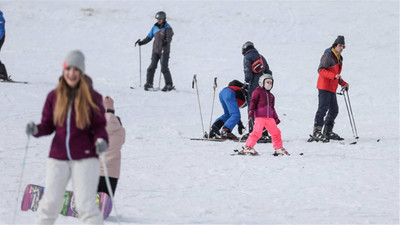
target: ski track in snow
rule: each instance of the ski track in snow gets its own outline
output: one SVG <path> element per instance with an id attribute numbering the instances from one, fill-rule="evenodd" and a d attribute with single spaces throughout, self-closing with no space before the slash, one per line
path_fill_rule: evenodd
<path id="1" fill-rule="evenodd" d="M 67 52 L 73 49 L 80 49 L 85 53 L 87 73 L 93 78 L 94 86 L 103 96 L 110 95 L 115 99 L 116 114 L 120 116 L 127 133 L 123 153 L 121 177 L 118 184 L 115 200 L 123 224 L 357 224 L 365 223 L 386 224 L 399 224 L 399 1 L 256 1 L 252 2 L 206 1 L 183 2 L 179 1 L 130 2 L 116 1 L 40 1 L 3 1 L 0 5 L 5 17 L 7 37 L 0 55 L 13 79 L 30 82 L 27 84 L 0 84 L 0 125 L 0 173 L 4 196 L 0 201 L 0 224 L 11 224 L 27 138 L 24 132 L 27 121 L 39 122 L 43 105 L 48 92 L 55 87 L 62 70 L 62 62 Z M 223 113 L 217 93 L 233 79 L 243 80 L 241 45 L 248 40 L 254 41 L 256 47 L 266 58 L 274 75 L 274 92 L 284 146 L 292 156 L 274 158 L 272 144 L 257 144 L 258 157 L 230 156 L 234 149 L 243 145 L 235 142 L 220 142 L 189 141 L 190 137 L 202 137 L 202 131 L 196 93 L 191 87 L 193 75 L 197 74 L 198 85 L 205 129 L 209 127 L 214 77 L 219 77 L 215 101 L 213 121 Z M 343 98 L 338 96 L 340 112 L 336 121 L 335 131 L 347 139 L 342 142 L 320 143 L 307 143 L 318 102 L 316 85 L 318 64 L 323 51 L 330 46 L 337 35 L 345 35 L 343 78 L 351 85 L 349 93 L 359 136 L 358 143 L 354 145 L 349 120 Z M 152 42 L 142 47 L 142 82 L 139 88 L 139 67 L 138 48 L 134 48 L 134 42 L 145 37 L 154 23 L 154 13 L 164 10 L 175 33 L 171 49 L 170 68 L 177 91 L 167 93 L 142 91 L 151 55 Z M 44 185 L 45 164 L 52 138 L 53 137 L 30 138 L 21 191 L 30 183 Z M 33 224 L 36 213 L 17 211 L 17 224 Z M 59 215 L 57 224 L 76 224 L 79 220 Z M 105 224 L 118 224 L 113 211 Z M 154 76 L 154 86 L 158 87 L 159 67 Z M 241 109 L 242 121 L 246 121 L 247 109 Z"/>

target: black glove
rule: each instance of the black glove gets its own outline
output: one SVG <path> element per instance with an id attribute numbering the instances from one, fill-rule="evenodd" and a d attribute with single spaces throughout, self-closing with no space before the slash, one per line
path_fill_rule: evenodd
<path id="1" fill-rule="evenodd" d="M 138 43 L 140 47 L 142 44 L 141 45 L 141 40 L 139 38 L 135 43 L 135 48 Z"/>
<path id="2" fill-rule="evenodd" d="M 242 122 L 240 121 L 239 120 L 238 127 L 238 132 L 241 136 L 243 134 L 243 130 L 245 130 L 245 127 L 244 127 Z"/>
<path id="3" fill-rule="evenodd" d="M 29 122 L 26 126 L 26 131 L 25 131 L 27 135 L 36 135 L 38 133 L 38 129 L 34 122 Z"/>

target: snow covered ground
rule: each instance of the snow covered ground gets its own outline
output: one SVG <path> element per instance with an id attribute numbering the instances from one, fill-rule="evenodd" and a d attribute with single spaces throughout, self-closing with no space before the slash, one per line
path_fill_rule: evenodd
<path id="1" fill-rule="evenodd" d="M 29 84 L 0 84 L 0 184 L 3 193 L 0 199 L 0 224 L 11 224 L 27 138 L 24 132 L 26 123 L 31 120 L 39 122 L 46 95 L 55 86 L 62 69 L 62 61 L 69 50 L 81 49 L 86 56 L 86 69 L 98 91 L 115 99 L 116 114 L 120 116 L 127 132 L 126 142 L 123 148 L 122 172 L 115 198 L 118 211 L 124 224 L 359 224 L 399 224 L 399 1 L 135 1 L 0 1 L 0 7 L 6 19 L 6 39 L 0 57 L 14 80 L 27 80 Z M 218 77 L 218 92 L 233 79 L 244 80 L 241 50 L 242 43 L 249 40 L 253 41 L 257 49 L 266 57 L 275 78 L 274 92 L 284 145 L 292 155 L 288 157 L 272 157 L 272 144 L 260 144 L 255 147 L 261 156 L 257 157 L 230 156 L 237 143 L 231 142 L 217 143 L 190 141 L 189 137 L 200 137 L 202 133 L 196 93 L 191 87 L 192 77 L 197 73 L 205 128 L 209 126 L 213 92 L 212 85 L 214 77 Z M 353 139 L 347 111 L 342 97 L 338 96 L 340 110 L 335 129 L 346 141 L 342 143 L 307 143 L 317 106 L 316 72 L 322 52 L 332 44 L 337 35 L 345 35 L 344 65 L 342 76 L 350 85 L 350 96 L 360 140 L 357 145 L 348 145 Z M 175 33 L 172 44 L 170 67 L 177 91 L 167 93 L 159 92 L 145 92 L 139 85 L 139 49 L 134 47 L 134 42 L 145 37 L 155 22 L 154 15 L 158 10 L 164 10 Z M 45 165 L 52 136 L 30 140 L 22 184 L 22 188 L 31 183 L 44 185 Z M 142 46 L 142 86 L 150 59 L 152 43 Z M 17 224 L 32 224 L 36 213 L 17 211 Z M 59 215 L 58 224 L 79 224 L 77 219 Z M 213 120 L 223 113 L 216 98 Z M 117 224 L 116 216 L 113 212 L 105 224 Z M 246 121 L 246 109 L 242 110 L 242 120 Z M 158 86 L 158 70 L 155 77 L 155 86 Z"/>

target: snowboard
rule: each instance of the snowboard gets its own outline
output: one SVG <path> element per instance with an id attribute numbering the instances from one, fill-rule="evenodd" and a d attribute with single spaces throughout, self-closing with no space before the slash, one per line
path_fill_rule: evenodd
<path id="1" fill-rule="evenodd" d="M 21 208 L 22 211 L 29 211 L 27 210 L 37 211 L 39 205 L 39 201 L 42 197 L 45 189 L 46 188 L 38 185 L 30 184 L 26 187 L 22 201 Z M 74 194 L 73 191 L 69 191 L 67 190 L 64 194 L 64 199 L 62 208 L 60 214 L 67 216 L 78 217 L 78 214 L 76 210 Z M 96 202 L 105 220 L 110 214 L 112 209 L 112 205 L 111 198 L 106 193 L 102 192 L 98 192 L 96 196 Z"/>

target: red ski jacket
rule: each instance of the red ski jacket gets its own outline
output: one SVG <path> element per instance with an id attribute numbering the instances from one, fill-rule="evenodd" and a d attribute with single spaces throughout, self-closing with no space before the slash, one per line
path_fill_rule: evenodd
<path id="1" fill-rule="evenodd" d="M 331 48 L 327 48 L 329 49 L 326 49 L 322 57 L 321 56 L 320 64 L 318 70 L 319 75 L 317 85 L 317 89 L 319 89 L 329 91 L 334 93 L 335 94 L 339 83 L 342 87 L 343 86 L 347 83 L 343 80 L 341 80 L 335 79 L 335 75 L 341 73 L 343 64 L 342 62 L 343 58 L 344 57 L 340 56 L 340 60 L 338 60 L 332 51 Z"/>

